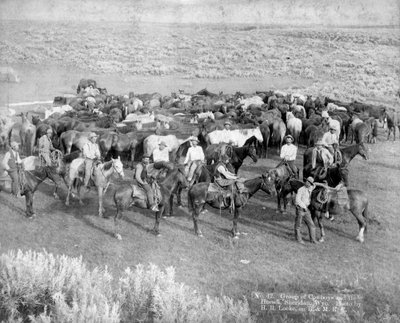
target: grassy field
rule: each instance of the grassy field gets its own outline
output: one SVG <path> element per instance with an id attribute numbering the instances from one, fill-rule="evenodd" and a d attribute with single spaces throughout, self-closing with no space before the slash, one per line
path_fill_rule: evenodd
<path id="1" fill-rule="evenodd" d="M 283 216 L 275 214 L 276 201 L 262 193 L 257 193 L 243 212 L 239 224 L 242 234 L 239 240 L 231 239 L 229 233 L 232 223 L 230 214 L 213 209 L 200 217 L 205 239 L 197 238 L 193 233 L 193 224 L 186 208 L 177 210 L 176 217 L 161 222 L 162 237 L 156 238 L 150 233 L 154 220 L 151 212 L 134 209 L 126 214 L 122 227 L 122 242 L 113 238 L 113 222 L 95 217 L 97 205 L 94 192 L 84 198 L 85 208 L 74 203 L 69 207 L 51 197 L 52 186 L 44 183 L 36 194 L 34 203 L 38 216 L 33 222 L 24 218 L 24 203 L 0 192 L 0 251 L 22 248 L 83 257 L 89 267 L 107 266 L 116 277 L 128 266 L 152 263 L 162 268 L 173 265 L 176 269 L 176 278 L 202 293 L 215 296 L 226 295 L 236 298 L 250 297 L 251 291 L 305 293 L 355 293 L 363 296 L 364 314 L 359 321 L 381 321 L 385 319 L 398 319 L 400 292 L 400 240 L 399 231 L 400 147 L 398 142 L 387 141 L 381 128 L 377 145 L 370 145 L 370 160 L 365 161 L 357 156 L 350 166 L 350 186 L 366 191 L 370 202 L 370 223 L 364 245 L 354 241 L 358 228 L 355 218 L 348 213 L 327 224 L 327 238 L 325 244 L 300 246 L 293 240 L 294 210 Z M 1 21 L 0 64 L 15 67 L 22 80 L 19 84 L 0 84 L 2 103 L 8 95 L 16 102 L 34 98 L 49 99 L 61 93 L 73 92 L 79 78 L 86 76 L 95 77 L 114 94 L 126 93 L 130 90 L 168 94 L 181 88 L 193 92 L 207 86 L 210 91 L 237 91 L 252 92 L 273 87 L 317 95 L 328 95 L 332 97 L 395 104 L 395 94 L 399 89 L 400 37 L 397 29 L 333 29 L 245 27 L 195 26 L 171 26 L 155 25 L 151 28 L 122 24 L 20 23 Z M 239 173 L 251 179 L 277 164 L 277 156 L 270 153 L 269 158 L 254 164 L 247 160 Z M 118 184 L 116 180 L 106 196 L 107 213 L 113 216 L 112 192 Z M 297 161 L 298 166 L 302 165 L 302 149 Z M 295 317 L 294 322 L 307 319 Z M 308 319 L 318 321 L 317 315 Z"/>
<path id="2" fill-rule="evenodd" d="M 1 21 L 0 50 L 0 65 L 12 65 L 27 64 L 36 66 L 47 65 L 65 66 L 72 70 L 83 70 L 91 73 L 108 74 L 118 73 L 128 76 L 170 76 L 188 79 L 217 79 L 228 80 L 232 78 L 251 79 L 261 79 L 266 77 L 289 78 L 304 81 L 291 90 L 316 95 L 328 95 L 335 98 L 380 101 L 393 103 L 395 95 L 399 89 L 400 77 L 400 57 L 399 53 L 400 35 L 398 28 L 317 28 L 285 27 L 275 28 L 266 26 L 238 25 L 186 25 L 138 24 L 103 22 L 82 23 L 58 22 Z M 293 84 L 287 83 L 285 88 L 291 89 Z"/>

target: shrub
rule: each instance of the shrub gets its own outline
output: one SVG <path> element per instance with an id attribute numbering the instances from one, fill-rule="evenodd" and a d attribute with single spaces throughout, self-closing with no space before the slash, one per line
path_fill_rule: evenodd
<path id="1" fill-rule="evenodd" d="M 175 272 L 172 266 L 163 271 L 153 264 L 146 267 L 139 265 L 132 271 L 129 267 L 113 287 L 113 278 L 106 268 L 88 270 L 81 258 L 73 258 L 65 256 L 55 256 L 46 252 L 21 251 L 15 252 L 11 251 L 0 256 L 0 321 L 65 322 L 220 322 L 252 322 L 247 299 L 236 301 L 228 297 L 217 298 L 205 297 L 183 284 L 175 282 Z"/>

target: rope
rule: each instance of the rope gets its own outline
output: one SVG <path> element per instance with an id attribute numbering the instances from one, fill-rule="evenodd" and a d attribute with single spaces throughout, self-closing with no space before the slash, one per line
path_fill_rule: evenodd
<path id="1" fill-rule="evenodd" d="M 322 203 L 320 204 L 325 204 L 328 200 L 329 198 L 328 191 L 327 189 L 323 189 L 318 193 L 317 198 L 317 202 Z"/>

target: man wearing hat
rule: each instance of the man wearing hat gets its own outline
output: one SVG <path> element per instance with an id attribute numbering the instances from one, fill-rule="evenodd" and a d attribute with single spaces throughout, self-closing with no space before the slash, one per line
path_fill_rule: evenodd
<path id="1" fill-rule="evenodd" d="M 51 151 L 55 150 L 52 144 L 51 137 L 52 139 L 52 134 L 53 132 L 51 128 L 47 129 L 46 134 L 42 135 L 38 142 L 39 152 L 39 157 L 41 158 L 41 162 L 46 166 L 52 166 L 51 157 L 50 158 Z"/>
<path id="2" fill-rule="evenodd" d="M 190 138 L 191 146 L 188 150 L 184 163 L 186 167 L 185 168 L 186 174 L 189 174 L 187 175 L 187 179 L 190 183 L 192 181 L 194 173 L 197 167 L 205 162 L 205 156 L 203 150 L 201 146 L 198 146 L 199 140 L 195 137 Z"/>
<path id="3" fill-rule="evenodd" d="M 169 160 L 169 151 L 168 151 L 166 143 L 163 141 L 161 141 L 158 148 L 154 149 L 153 153 L 152 154 L 154 164 L 154 168 L 157 169 L 165 168 L 169 170 L 171 170 L 175 167 L 173 165 Z"/>
<path id="4" fill-rule="evenodd" d="M 329 115 L 327 111 L 322 111 L 321 116 L 324 121 L 328 124 L 329 128 L 334 128 L 336 132 L 335 133 L 335 134 L 337 138 L 336 140 L 339 141 L 340 134 L 341 128 L 340 122 L 338 120 L 332 119 Z"/>
<path id="5" fill-rule="evenodd" d="M 311 202 L 311 194 L 315 187 L 313 177 L 308 177 L 306 180 L 305 185 L 300 188 L 297 193 L 295 202 L 296 208 L 296 213 L 295 224 L 294 228 L 296 241 L 304 245 L 301 234 L 301 226 L 303 218 L 308 228 L 311 243 L 316 243 L 315 232 L 316 231 L 314 223 L 312 220 L 310 212 L 308 208 Z"/>
<path id="6" fill-rule="evenodd" d="M 100 150 L 98 145 L 96 141 L 97 139 L 97 134 L 93 132 L 88 136 L 89 141 L 83 145 L 82 150 L 82 157 L 86 160 L 84 161 L 85 169 L 85 173 L 84 184 L 88 192 L 89 189 L 90 191 L 89 182 L 93 166 L 95 161 L 98 161 L 101 157 Z"/>
<path id="7" fill-rule="evenodd" d="M 298 170 L 294 163 L 295 163 L 296 158 L 297 154 L 297 148 L 293 143 L 294 139 L 290 134 L 285 137 L 286 144 L 282 146 L 280 156 L 280 158 L 282 158 L 281 162 L 277 165 L 277 167 L 283 164 L 287 165 L 290 172 L 291 172 L 291 176 L 297 177 Z"/>
<path id="8" fill-rule="evenodd" d="M 312 169 L 314 170 L 316 167 L 317 156 L 322 160 L 324 167 L 325 168 L 326 168 L 333 163 L 333 156 L 325 146 L 324 142 L 320 139 L 316 143 L 312 153 Z"/>
<path id="9" fill-rule="evenodd" d="M 143 155 L 141 163 L 137 163 L 135 170 L 135 178 L 139 186 L 140 187 L 144 189 L 146 193 L 148 201 L 148 206 L 151 210 L 156 212 L 159 211 L 157 204 L 154 198 L 154 194 L 150 184 L 147 170 L 150 163 L 150 156 L 148 155 Z"/>
<path id="10" fill-rule="evenodd" d="M 22 161 L 19 154 L 19 145 L 17 142 L 13 141 L 10 146 L 10 149 L 6 153 L 3 159 L 2 164 L 3 168 L 7 171 L 12 180 L 12 194 L 16 197 L 21 197 L 19 190 L 19 185 L 18 170 L 23 168 L 23 164 L 22 166 Z"/>

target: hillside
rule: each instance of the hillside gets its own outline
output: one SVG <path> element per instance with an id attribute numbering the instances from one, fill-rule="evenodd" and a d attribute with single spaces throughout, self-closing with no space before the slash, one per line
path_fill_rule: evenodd
<path id="1" fill-rule="evenodd" d="M 340 0 L 336 1 L 324 0 L 303 0 L 299 1 L 291 0 L 251 0 L 247 1 L 239 0 L 232 1 L 224 0 L 217 1 L 183 0 L 158 0 L 142 1 L 117 0 L 112 2 L 101 0 L 97 1 L 67 0 L 56 1 L 44 0 L 2 0 L 0 4 L 0 20 L 11 19 L 80 20 L 84 17 L 84 21 L 129 21 L 197 23 L 234 23 L 302 25 L 370 26 L 379 25 L 399 25 L 400 18 L 400 11 L 399 2 L 395 0 Z"/>

